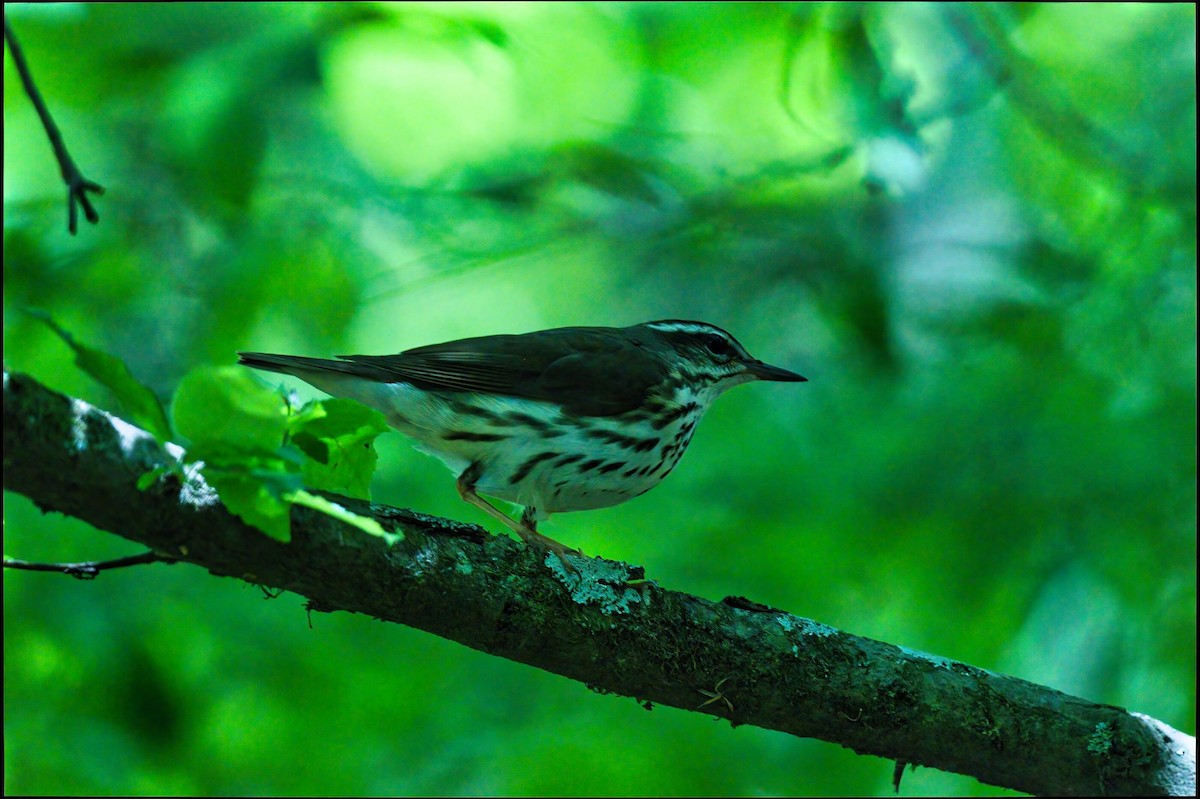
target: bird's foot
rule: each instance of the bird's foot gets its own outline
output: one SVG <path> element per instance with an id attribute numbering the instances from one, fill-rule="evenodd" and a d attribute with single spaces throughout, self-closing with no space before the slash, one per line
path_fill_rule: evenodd
<path id="1" fill-rule="evenodd" d="M 585 557 L 580 550 L 570 548 L 538 532 L 526 524 L 522 524 L 517 530 L 518 534 L 526 544 L 541 550 L 547 550 L 554 553 L 562 564 L 565 570 L 569 573 L 579 575 L 579 570 L 570 561 L 566 555 L 574 555 Z"/>

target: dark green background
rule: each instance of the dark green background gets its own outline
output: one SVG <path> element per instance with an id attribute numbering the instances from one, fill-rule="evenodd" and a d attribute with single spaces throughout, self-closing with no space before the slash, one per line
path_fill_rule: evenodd
<path id="1" fill-rule="evenodd" d="M 641 564 L 664 586 L 714 598 L 738 594 L 846 629 L 1141 711 L 1194 734 L 1196 614 L 1196 133 L 1194 7 L 1187 5 L 464 5 L 6 5 L 44 94 L 85 174 L 105 185 L 100 224 L 68 238 L 57 164 L 5 55 L 4 308 L 41 307 L 84 342 L 114 352 L 166 400 L 189 368 L 233 362 L 238 348 L 304 354 L 385 353 L 462 336 L 665 318 L 700 318 L 731 330 L 758 358 L 804 373 L 812 382 L 741 387 L 715 405 L 676 472 L 661 488 L 618 508 L 556 517 L 544 531 L 586 551 Z M 306 616 L 296 595 L 265 601 L 259 589 L 178 564 L 111 572 L 91 584 L 45 574 L 5 573 L 5 789 L 11 793 L 506 794 L 889 794 L 892 764 L 835 747 L 608 695 L 411 630 L 344 614 Z M 5 494 L 5 554 L 34 561 L 115 557 L 138 547 Z M 449 471 L 388 434 L 373 492 L 380 501 L 498 527 L 458 500 Z M 5 365 L 118 412 L 111 397 L 72 366 L 70 351 L 38 321 L 5 313 Z M 906 775 L 902 793 L 994 793 L 968 778 L 923 769 Z"/>

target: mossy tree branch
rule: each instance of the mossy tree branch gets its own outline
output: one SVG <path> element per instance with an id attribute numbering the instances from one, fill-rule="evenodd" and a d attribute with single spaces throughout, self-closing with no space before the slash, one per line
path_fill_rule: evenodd
<path id="1" fill-rule="evenodd" d="M 637 571 L 601 559 L 578 560 L 583 576 L 569 575 L 511 539 L 491 536 L 480 528 L 385 506 L 340 498 L 339 502 L 406 536 L 393 546 L 320 513 L 294 508 L 292 542 L 280 543 L 247 526 L 226 511 L 199 475 L 161 479 L 146 492 L 136 489 L 139 476 L 173 458 L 152 437 L 114 416 L 49 390 L 28 376 L 4 373 L 4 488 L 28 497 L 44 510 L 62 512 L 142 544 L 169 558 L 307 597 L 313 610 L 357 612 L 419 628 L 485 652 L 545 669 L 605 691 L 839 744 L 855 751 L 974 776 L 982 781 L 1038 794 L 1195 794 L 1194 740 L 1153 719 L 956 662 L 856 636 L 744 600 L 716 602 L 646 584 L 638 590 L 625 584 Z"/>

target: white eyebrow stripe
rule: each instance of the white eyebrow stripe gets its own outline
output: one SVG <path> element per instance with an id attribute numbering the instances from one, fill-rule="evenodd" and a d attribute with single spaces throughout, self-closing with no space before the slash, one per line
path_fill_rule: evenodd
<path id="1" fill-rule="evenodd" d="M 699 323 L 679 322 L 654 322 L 646 325 L 647 327 L 664 332 L 705 333 L 714 333 L 720 335 L 725 338 L 730 338 L 729 334 L 713 326 Z"/>

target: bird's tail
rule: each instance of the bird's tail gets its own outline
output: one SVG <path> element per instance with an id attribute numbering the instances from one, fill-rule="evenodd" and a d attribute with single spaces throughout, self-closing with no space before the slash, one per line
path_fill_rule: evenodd
<path id="1" fill-rule="evenodd" d="M 249 352 L 238 352 L 239 364 L 262 370 L 288 374 L 306 379 L 305 375 L 311 375 L 315 373 L 331 373 L 344 374 L 379 381 L 385 381 L 389 379 L 385 371 L 371 365 L 353 361 L 324 359 L 309 357 Z"/>

